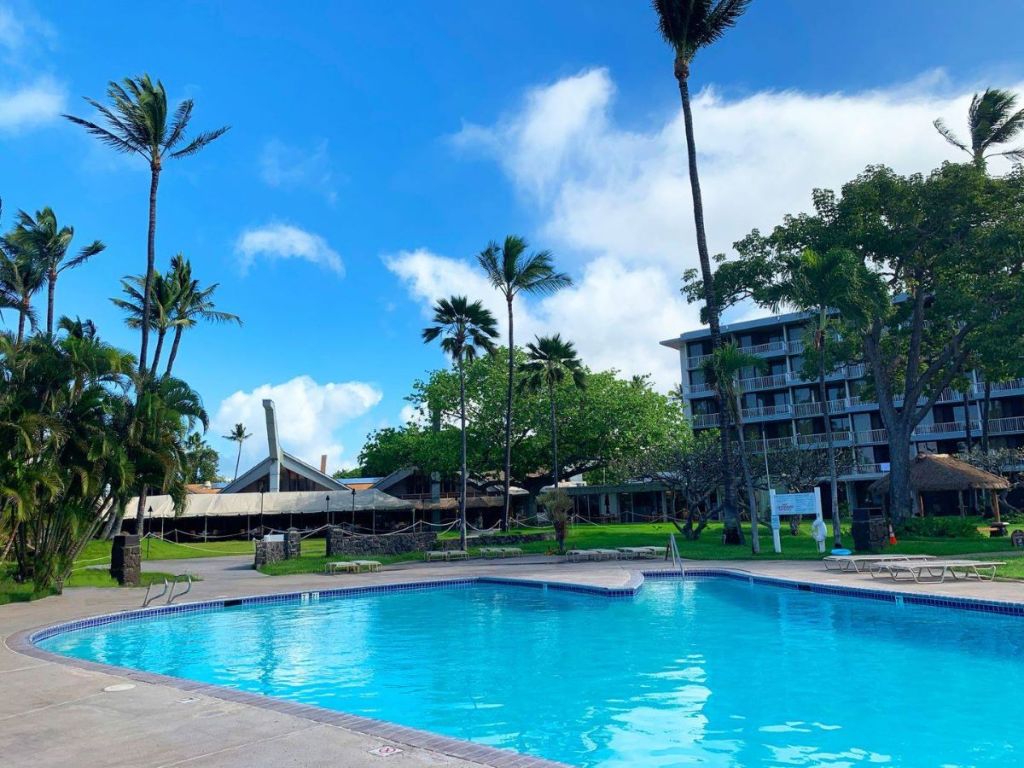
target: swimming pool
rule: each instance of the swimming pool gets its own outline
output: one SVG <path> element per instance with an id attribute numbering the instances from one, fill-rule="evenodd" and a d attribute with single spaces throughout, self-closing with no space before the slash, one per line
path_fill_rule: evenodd
<path id="1" fill-rule="evenodd" d="M 847 766 L 875 764 L 902 766 L 1005 766 L 1024 762 L 1014 710 L 1024 683 L 1024 618 L 808 593 L 723 579 L 649 581 L 634 598 L 612 599 L 603 596 L 490 584 L 232 607 L 109 624 L 57 634 L 37 643 L 42 649 L 79 658 L 175 676 L 362 715 L 580 766 Z"/>

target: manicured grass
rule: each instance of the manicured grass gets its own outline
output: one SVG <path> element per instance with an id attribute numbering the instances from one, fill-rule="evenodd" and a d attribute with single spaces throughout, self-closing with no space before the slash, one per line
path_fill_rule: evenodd
<path id="1" fill-rule="evenodd" d="M 255 549 L 251 541 L 240 540 L 176 543 L 171 541 L 158 539 L 147 539 L 142 542 L 141 547 L 143 560 L 165 560 L 252 554 Z M 109 562 L 112 545 L 110 541 L 92 541 L 84 549 L 75 563 L 85 565 L 97 565 Z"/>
<path id="2" fill-rule="evenodd" d="M 11 569 L 8 565 L 0 576 L 0 605 L 15 602 L 25 602 L 52 595 L 54 592 L 38 592 L 33 584 L 20 584 L 11 579 Z M 65 584 L 65 588 L 76 587 L 84 587 L 107 588 L 120 586 L 109 574 L 108 570 L 88 568 L 72 571 L 71 576 Z M 143 586 L 162 583 L 164 578 L 173 579 L 173 574 L 158 572 L 143 572 L 141 581 Z"/>

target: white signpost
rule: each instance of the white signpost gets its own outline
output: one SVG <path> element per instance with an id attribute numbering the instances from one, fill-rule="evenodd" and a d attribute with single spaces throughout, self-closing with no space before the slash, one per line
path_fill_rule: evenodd
<path id="1" fill-rule="evenodd" d="M 781 539 L 780 534 L 781 520 L 782 516 L 811 516 L 815 518 L 812 528 L 820 553 L 825 551 L 825 539 L 826 529 L 823 521 L 820 488 L 816 487 L 812 493 L 799 493 L 777 494 L 774 490 L 770 490 L 771 523 L 774 552 L 781 553 Z"/>

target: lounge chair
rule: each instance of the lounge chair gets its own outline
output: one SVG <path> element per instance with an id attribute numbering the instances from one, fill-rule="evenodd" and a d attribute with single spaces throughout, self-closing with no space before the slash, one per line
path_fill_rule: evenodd
<path id="1" fill-rule="evenodd" d="M 934 557 L 927 555 L 830 555 L 823 559 L 826 570 L 863 573 L 879 563 L 898 562 L 913 562 L 930 560 Z"/>
<path id="2" fill-rule="evenodd" d="M 358 572 L 359 568 L 355 561 L 338 561 L 334 562 L 329 562 L 325 564 L 325 572 L 330 574 Z"/>
<path id="3" fill-rule="evenodd" d="M 502 547 L 501 550 L 503 556 L 510 557 L 518 557 L 523 555 L 523 551 L 521 548 L 513 547 Z"/>
<path id="4" fill-rule="evenodd" d="M 504 557 L 505 555 L 504 549 L 499 547 L 483 547 L 478 550 L 482 556 L 489 559 L 496 557 Z"/>
<path id="5" fill-rule="evenodd" d="M 465 550 L 448 550 L 446 560 L 463 560 L 468 558 L 468 552 Z"/>
<path id="6" fill-rule="evenodd" d="M 429 562 L 435 560 L 447 560 L 447 551 L 437 550 L 432 551 L 428 551 L 424 552 L 424 559 Z"/>
<path id="7" fill-rule="evenodd" d="M 616 549 L 594 549 L 593 552 L 597 554 L 597 559 L 605 560 L 618 559 L 621 557 L 621 553 Z"/>
<path id="8" fill-rule="evenodd" d="M 571 562 L 577 562 L 594 559 L 597 559 L 593 550 L 587 550 L 573 549 L 567 551 L 565 554 L 566 559 Z"/>
<path id="9" fill-rule="evenodd" d="M 369 560 L 357 560 L 352 562 L 357 566 L 357 572 L 361 572 L 364 568 L 367 572 L 377 572 L 381 569 L 381 564 L 379 561 Z"/>
<path id="10" fill-rule="evenodd" d="M 994 581 L 996 568 L 1005 564 L 1004 562 L 969 560 L 933 560 L 901 562 L 886 562 L 877 564 L 871 571 L 872 578 L 887 576 L 896 581 L 912 579 L 916 583 L 943 583 L 948 575 L 955 580 L 975 578 L 981 581 Z"/>

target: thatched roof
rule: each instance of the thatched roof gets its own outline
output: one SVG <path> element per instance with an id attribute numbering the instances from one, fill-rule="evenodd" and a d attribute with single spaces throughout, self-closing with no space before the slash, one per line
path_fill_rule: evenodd
<path id="1" fill-rule="evenodd" d="M 909 473 L 911 489 L 918 492 L 945 491 L 958 491 L 972 489 L 1005 489 L 1011 486 L 1005 478 L 974 467 L 947 454 L 920 454 L 912 460 Z M 874 495 L 881 495 L 889 492 L 890 479 L 887 473 L 885 476 L 871 485 L 870 490 Z"/>

